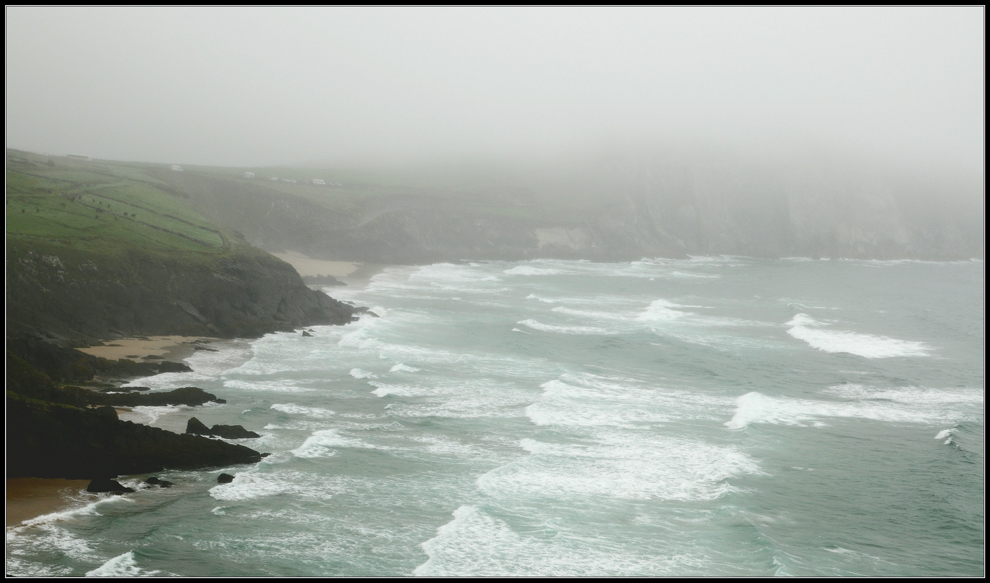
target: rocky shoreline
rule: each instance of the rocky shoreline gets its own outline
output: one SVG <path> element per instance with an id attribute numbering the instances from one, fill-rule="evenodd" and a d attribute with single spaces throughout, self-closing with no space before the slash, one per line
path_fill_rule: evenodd
<path id="1" fill-rule="evenodd" d="M 196 469 L 259 462 L 264 454 L 243 446 L 191 434 L 178 434 L 158 428 L 119 419 L 114 406 L 177 405 L 197 406 L 209 402 L 224 402 L 213 395 L 195 387 L 145 394 L 138 390 L 105 392 L 73 386 L 56 386 L 48 376 L 36 370 L 24 360 L 8 352 L 7 359 L 7 478 L 28 477 L 82 479 L 112 478 L 121 475 L 157 472 L 166 469 Z"/>

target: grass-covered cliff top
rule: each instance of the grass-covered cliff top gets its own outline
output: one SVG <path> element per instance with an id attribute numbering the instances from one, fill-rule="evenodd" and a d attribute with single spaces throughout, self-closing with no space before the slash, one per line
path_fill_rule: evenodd
<path id="1" fill-rule="evenodd" d="M 15 150 L 7 150 L 6 169 L 6 240 L 9 251 L 25 247 L 95 256 L 113 257 L 125 252 L 195 261 L 210 261 L 227 254 L 253 252 L 249 246 L 238 241 L 235 234 L 211 223 L 187 203 L 188 196 L 150 175 L 143 169 L 122 164 L 76 160 L 64 157 L 51 157 Z"/>

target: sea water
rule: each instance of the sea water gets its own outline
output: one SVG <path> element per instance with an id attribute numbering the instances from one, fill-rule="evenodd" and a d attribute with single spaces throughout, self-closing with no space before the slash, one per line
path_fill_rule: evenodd
<path id="1" fill-rule="evenodd" d="M 227 400 L 225 406 L 138 408 L 128 418 L 179 431 L 191 415 L 208 424 L 240 424 L 262 436 L 239 442 L 271 455 L 255 465 L 156 474 L 177 485 L 116 497 L 79 494 L 73 509 L 7 529 L 8 575 L 180 575 L 184 576 L 433 575 L 696 575 L 981 576 L 984 572 L 984 510 L 985 268 L 983 262 L 765 260 L 716 257 L 608 263 L 569 261 L 492 262 L 387 268 L 362 288 L 329 288 L 331 295 L 373 310 L 355 323 L 230 342 L 187 359 L 194 372 L 164 374 L 132 382 L 158 391 L 194 384 Z M 232 484 L 216 484 L 220 471 L 237 475 Z M 138 488 L 145 476 L 129 476 L 121 481 Z"/>

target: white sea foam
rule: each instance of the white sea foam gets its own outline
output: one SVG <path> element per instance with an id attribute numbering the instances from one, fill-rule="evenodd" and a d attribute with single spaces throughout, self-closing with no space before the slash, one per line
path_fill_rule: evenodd
<path id="1" fill-rule="evenodd" d="M 729 412 L 734 402 L 730 399 L 691 391 L 675 390 L 620 377 L 607 377 L 585 373 L 580 375 L 568 374 L 542 384 L 543 393 L 538 401 L 525 408 L 525 414 L 535 425 L 570 427 L 625 427 L 650 426 L 678 419 L 704 419 L 722 411 Z"/>
<path id="2" fill-rule="evenodd" d="M 825 418 L 859 418 L 886 422 L 909 423 L 933 423 L 956 420 L 972 416 L 957 407 L 933 407 L 928 401 L 900 402 L 886 400 L 828 401 L 767 396 L 757 392 L 750 392 L 738 398 L 736 410 L 732 418 L 724 424 L 731 429 L 741 429 L 751 424 L 760 423 L 803 426 L 821 426 Z"/>
<path id="3" fill-rule="evenodd" d="M 375 378 L 377 377 L 372 372 L 365 371 L 359 368 L 352 368 L 349 374 L 356 379 Z"/>
<path id="4" fill-rule="evenodd" d="M 301 415 L 319 419 L 326 419 L 331 417 L 335 414 L 334 411 L 315 407 L 311 407 L 295 404 L 281 404 L 278 403 L 270 405 L 272 410 L 280 411 L 288 414 Z"/>
<path id="5" fill-rule="evenodd" d="M 435 537 L 420 545 L 429 559 L 412 572 L 417 576 L 460 576 L 487 577 L 504 576 L 543 577 L 632 575 L 645 576 L 671 575 L 688 566 L 697 563 L 698 557 L 688 557 L 675 553 L 660 555 L 656 553 L 642 554 L 617 553 L 614 547 L 600 545 L 597 537 L 563 531 L 546 533 L 548 526 L 533 532 L 520 534 L 504 521 L 494 517 L 473 505 L 463 505 L 453 512 L 453 520 L 438 529 Z"/>
<path id="6" fill-rule="evenodd" d="M 637 320 L 645 322 L 657 322 L 673 320 L 680 318 L 691 313 L 675 310 L 674 308 L 683 307 L 662 299 L 656 299 L 637 317 Z"/>
<path id="7" fill-rule="evenodd" d="M 942 408 L 950 407 L 955 409 L 968 405 L 972 408 L 982 410 L 984 401 L 984 392 L 982 388 L 943 388 L 905 387 L 883 388 L 858 384 L 844 384 L 829 387 L 825 392 L 847 399 L 893 401 L 899 403 L 921 407 Z"/>
<path id="8" fill-rule="evenodd" d="M 511 275 L 537 276 L 538 275 L 555 275 L 563 273 L 561 270 L 535 267 L 527 265 L 520 265 L 522 266 L 517 266 L 504 271 L 503 273 Z"/>
<path id="9" fill-rule="evenodd" d="M 370 382 L 371 385 L 377 387 L 371 392 L 379 397 L 384 397 L 388 395 L 409 396 L 420 396 L 436 393 L 428 388 L 411 385 L 401 384 L 390 384 L 375 382 Z"/>
<path id="10" fill-rule="evenodd" d="M 615 321 L 625 321 L 631 319 L 631 314 L 625 313 L 607 312 L 587 310 L 580 310 L 559 306 L 552 308 L 551 311 L 559 313 L 581 317 L 604 320 Z"/>
<path id="11" fill-rule="evenodd" d="M 531 455 L 484 474 L 478 480 L 478 487 L 489 495 L 507 499 L 538 496 L 564 500 L 579 496 L 592 496 L 625 499 L 706 500 L 717 498 L 732 490 L 726 479 L 735 476 L 760 473 L 756 462 L 733 446 L 719 445 L 647 431 L 607 430 L 595 431 L 592 444 L 551 444 L 525 439 L 521 444 Z"/>
<path id="12" fill-rule="evenodd" d="M 934 440 L 940 440 L 944 439 L 948 440 L 954 433 L 954 429 L 946 429 L 941 431 L 935 436 Z"/>
<path id="13" fill-rule="evenodd" d="M 109 560 L 99 567 L 86 573 L 86 577 L 125 577 L 154 576 L 160 572 L 159 570 L 146 571 L 137 565 L 133 551 L 130 551 Z"/>
<path id="14" fill-rule="evenodd" d="M 133 380 L 123 384 L 120 386 L 125 388 L 134 387 L 147 387 L 155 391 L 164 391 L 214 381 L 215 377 L 211 375 L 202 374 L 195 372 L 188 372 L 165 373 Z"/>
<path id="15" fill-rule="evenodd" d="M 302 445 L 290 452 L 295 456 L 302 458 L 309 458 L 328 457 L 336 454 L 333 448 L 367 448 L 374 447 L 360 440 L 339 435 L 335 429 L 316 430 Z"/>
<path id="16" fill-rule="evenodd" d="M 325 500 L 338 491 L 336 481 L 330 478 L 309 473 L 290 471 L 277 471 L 275 472 L 241 472 L 236 474 L 232 482 L 212 487 L 209 491 L 212 498 L 225 502 L 250 500 L 269 496 L 284 495 L 291 495 L 313 500 Z"/>
<path id="17" fill-rule="evenodd" d="M 602 335 L 617 334 L 617 332 L 607 330 L 602 328 L 583 326 L 564 326 L 545 324 L 533 319 L 528 319 L 517 322 L 517 323 L 539 331 L 551 332 L 565 334 L 595 334 Z"/>
<path id="18" fill-rule="evenodd" d="M 791 327 L 788 331 L 789 335 L 805 342 L 814 348 L 831 353 L 847 353 L 869 358 L 910 357 L 925 356 L 929 355 L 929 347 L 921 342 L 909 341 L 847 331 L 839 331 L 822 329 L 823 324 L 804 314 L 799 314 L 786 324 Z"/>
<path id="19" fill-rule="evenodd" d="M 526 404 L 532 402 L 532 393 L 510 383 L 493 381 L 483 377 L 468 381 L 452 379 L 419 385 L 398 385 L 373 382 L 377 388 L 373 393 L 379 396 L 393 395 L 421 398 L 411 403 L 393 403 L 386 407 L 388 415 L 400 417 L 489 418 L 522 417 L 522 407 Z"/>
<path id="20" fill-rule="evenodd" d="M 391 367 L 390 372 L 419 372 L 420 370 L 419 368 L 411 367 L 400 362 Z"/>
<path id="21" fill-rule="evenodd" d="M 544 303 L 556 303 L 560 301 L 560 300 L 549 298 L 543 298 L 538 296 L 534 294 L 529 294 L 525 299 L 534 299 Z"/>
<path id="22" fill-rule="evenodd" d="M 499 281 L 499 278 L 480 269 L 473 268 L 468 266 L 445 263 L 441 263 L 418 267 L 407 279 L 412 282 L 419 281 L 462 282 L 468 283 L 477 282 L 488 282 Z"/>
<path id="23" fill-rule="evenodd" d="M 236 389 L 248 391 L 291 392 L 289 393 L 311 392 L 313 389 L 298 386 L 294 381 L 286 380 L 264 381 L 251 381 L 236 379 L 224 380 L 223 387 L 231 389 Z"/>
<path id="24" fill-rule="evenodd" d="M 160 417 L 178 412 L 194 410 L 193 408 L 185 405 L 180 405 L 170 406 L 138 406 L 132 407 L 130 411 L 124 411 L 118 412 L 118 418 L 124 421 L 129 421 L 149 425 L 153 425 Z"/>
<path id="25" fill-rule="evenodd" d="M 216 378 L 227 371 L 242 365 L 253 357 L 254 353 L 250 341 L 246 340 L 231 340 L 210 346 L 211 350 L 200 350 L 185 359 L 191 368 L 197 373 Z"/>

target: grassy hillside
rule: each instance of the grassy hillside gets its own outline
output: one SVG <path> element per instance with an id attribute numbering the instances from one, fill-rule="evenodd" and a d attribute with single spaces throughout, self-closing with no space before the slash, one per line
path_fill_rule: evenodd
<path id="1" fill-rule="evenodd" d="M 78 160 L 7 150 L 6 240 L 7 334 L 55 333 L 69 338 L 76 344 L 133 334 L 185 334 L 242 336 L 318 323 L 345 323 L 354 310 L 306 287 L 292 267 L 248 243 L 235 231 L 214 225 L 189 203 L 190 195 L 155 176 L 162 166 Z"/>
<path id="2" fill-rule="evenodd" d="M 47 157 L 9 149 L 7 153 L 6 231 L 8 247 L 26 243 L 53 243 L 57 246 L 68 246 L 80 252 L 113 255 L 128 250 L 152 254 L 210 256 L 225 252 L 227 236 L 197 212 L 165 183 L 131 167 Z"/>

